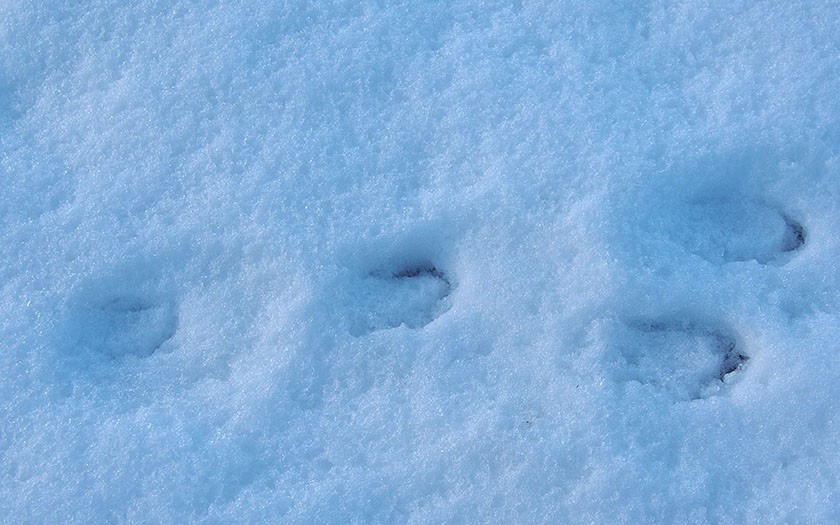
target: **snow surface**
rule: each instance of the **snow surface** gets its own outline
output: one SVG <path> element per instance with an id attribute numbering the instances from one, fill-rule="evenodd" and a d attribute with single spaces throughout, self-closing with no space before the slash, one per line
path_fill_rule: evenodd
<path id="1" fill-rule="evenodd" d="M 0 520 L 9 523 L 840 523 L 840 40 L 840 4 L 834 0 L 390 1 L 3 0 L 0 12 Z"/>

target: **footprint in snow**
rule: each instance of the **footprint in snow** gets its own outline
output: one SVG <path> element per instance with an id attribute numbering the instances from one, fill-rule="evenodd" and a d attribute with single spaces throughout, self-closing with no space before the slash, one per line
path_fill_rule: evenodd
<path id="1" fill-rule="evenodd" d="M 355 283 L 350 290 L 351 299 L 348 309 L 350 313 L 350 333 L 358 337 L 375 331 L 403 326 L 414 329 L 422 328 L 448 310 L 450 306 L 448 298 L 452 290 L 452 285 L 445 273 L 429 263 L 421 263 L 390 270 L 381 269 L 370 272 Z"/>
<path id="2" fill-rule="evenodd" d="M 685 320 L 679 321 L 638 320 L 618 325 L 612 335 L 616 379 L 623 382 L 633 381 L 650 386 L 679 400 L 699 399 L 721 394 L 727 384 L 732 382 L 748 361 L 748 357 L 741 347 L 734 333 L 719 326 Z"/>
<path id="3" fill-rule="evenodd" d="M 71 317 L 67 326 L 67 334 L 72 342 L 72 348 L 78 353 L 92 353 L 112 359 L 128 355 L 139 357 L 149 357 L 174 336 L 177 326 L 177 316 L 173 307 L 165 302 L 159 302 L 137 296 L 124 295 L 109 298 L 80 307 Z"/>
<path id="4" fill-rule="evenodd" d="M 794 253 L 804 246 L 806 239 L 805 228 L 796 220 L 772 206 L 753 200 L 725 199 L 714 199 L 691 203 L 686 207 L 685 214 L 686 220 L 674 230 L 679 241 L 687 250 L 717 264 L 754 260 L 762 264 L 784 264 L 792 258 Z"/>

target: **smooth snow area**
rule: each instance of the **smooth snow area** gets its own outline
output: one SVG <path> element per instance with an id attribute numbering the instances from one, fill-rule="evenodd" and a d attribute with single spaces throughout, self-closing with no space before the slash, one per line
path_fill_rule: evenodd
<path id="1" fill-rule="evenodd" d="M 8 523 L 814 523 L 840 523 L 840 5 L 835 0 L 451 1 L 92 0 L 87 2 L 3 0 L 0 14 L 0 521 Z"/>

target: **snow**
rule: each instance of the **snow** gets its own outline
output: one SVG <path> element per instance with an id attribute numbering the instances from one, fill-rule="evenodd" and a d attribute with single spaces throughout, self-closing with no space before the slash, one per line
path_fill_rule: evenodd
<path id="1" fill-rule="evenodd" d="M 43 523 L 263 523 L 833 523 L 839 520 L 840 459 L 840 115 L 840 5 L 833 1 L 619 1 L 300 2 L 171 0 L 69 2 L 5 0 L 0 12 L 0 521 Z"/>

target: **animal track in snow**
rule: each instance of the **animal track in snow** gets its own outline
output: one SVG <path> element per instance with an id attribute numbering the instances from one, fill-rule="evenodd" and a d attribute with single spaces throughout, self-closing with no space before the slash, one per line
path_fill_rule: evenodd
<path id="1" fill-rule="evenodd" d="M 627 323 L 620 327 L 615 335 L 618 362 L 617 379 L 624 381 L 634 381 L 651 386 L 680 400 L 698 399 L 720 394 L 724 385 L 734 378 L 733 374 L 745 367 L 748 357 L 741 349 L 735 335 L 722 327 L 689 321 L 670 322 L 645 320 Z"/>
<path id="2" fill-rule="evenodd" d="M 415 329 L 423 327 L 449 309 L 448 297 L 452 290 L 452 284 L 445 274 L 429 262 L 401 267 L 395 270 L 380 270 L 372 271 L 358 281 L 357 285 L 352 291 L 352 302 L 350 306 L 350 330 L 352 335 L 360 336 L 374 331 L 402 326 Z"/>
<path id="3" fill-rule="evenodd" d="M 771 206 L 755 200 L 715 199 L 696 202 L 686 206 L 686 222 L 676 229 L 678 240 L 691 252 L 717 264 L 753 260 L 763 264 L 782 264 L 788 261 L 791 255 L 805 244 L 806 232 L 802 224 Z"/>
<path id="4" fill-rule="evenodd" d="M 120 296 L 88 307 L 77 313 L 72 320 L 70 329 L 77 335 L 77 344 L 85 349 L 114 359 L 129 354 L 139 357 L 147 357 L 151 355 L 174 336 L 177 326 L 177 315 L 171 305 L 131 296 Z"/>

